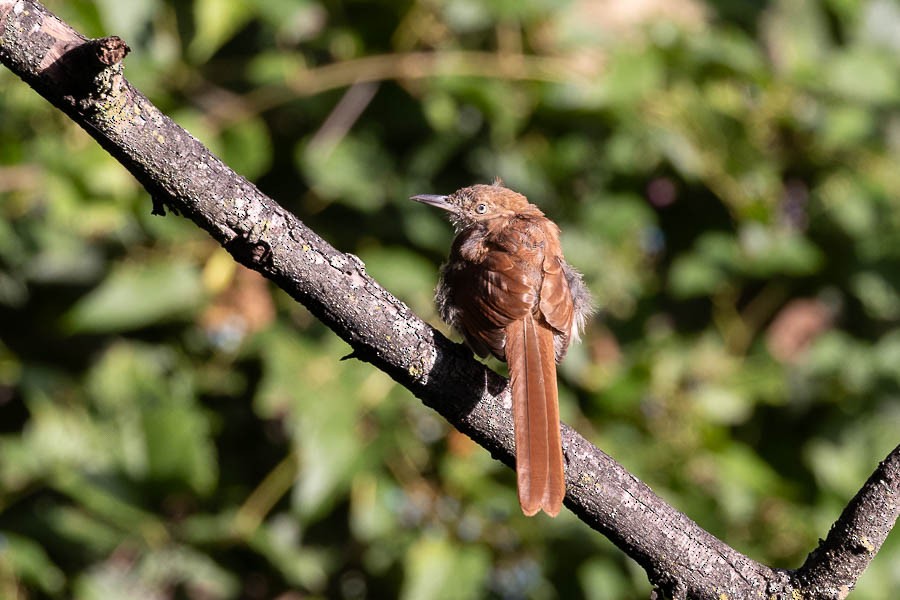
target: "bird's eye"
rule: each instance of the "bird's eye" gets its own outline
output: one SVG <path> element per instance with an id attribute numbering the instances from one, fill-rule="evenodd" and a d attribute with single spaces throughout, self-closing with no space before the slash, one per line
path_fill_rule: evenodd
<path id="1" fill-rule="evenodd" d="M 479 203 L 475 208 L 476 212 L 479 214 L 485 214 L 487 211 L 488 206 L 484 203 Z"/>

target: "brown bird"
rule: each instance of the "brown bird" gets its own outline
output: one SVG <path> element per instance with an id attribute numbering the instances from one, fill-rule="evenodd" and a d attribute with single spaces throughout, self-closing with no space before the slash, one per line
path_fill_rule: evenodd
<path id="1" fill-rule="evenodd" d="M 592 309 L 590 297 L 580 275 L 565 262 L 559 240 L 559 228 L 523 195 L 501 186 L 499 181 L 492 185 L 476 185 L 458 190 L 449 196 L 417 195 L 411 199 L 446 210 L 457 233 L 437 287 L 436 300 L 441 317 L 461 334 L 480 358 L 491 354 L 509 364 L 515 436 L 518 499 L 525 515 L 531 516 L 542 510 L 553 517 L 559 513 L 565 493 L 565 479 L 560 434 L 556 372 L 556 363 L 563 358 L 572 340 L 577 340 Z"/>

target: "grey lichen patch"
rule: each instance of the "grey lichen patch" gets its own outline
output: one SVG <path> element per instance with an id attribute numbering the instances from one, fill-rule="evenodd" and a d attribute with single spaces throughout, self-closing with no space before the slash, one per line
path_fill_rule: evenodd
<path id="1" fill-rule="evenodd" d="M 147 103 L 141 102 L 135 106 L 139 106 L 141 114 L 143 114 L 154 126 L 159 127 L 165 122 L 163 115 L 154 105 Z"/>
<path id="2" fill-rule="evenodd" d="M 357 270 L 353 269 L 348 272 L 349 279 L 348 283 L 351 289 L 355 290 L 364 288 L 367 283 L 366 277 Z"/>
<path id="3" fill-rule="evenodd" d="M 221 198 L 220 201 L 224 210 L 224 215 L 225 221 L 229 228 L 236 229 L 240 220 L 235 207 L 238 200 L 234 198 Z"/>
<path id="4" fill-rule="evenodd" d="M 347 259 L 343 255 L 339 254 L 334 256 L 329 260 L 329 264 L 336 269 L 341 270 L 343 273 L 345 267 L 348 263 Z"/>
<path id="5" fill-rule="evenodd" d="M 98 96 L 97 98 L 98 102 L 104 102 L 109 101 L 118 96 L 121 89 L 123 78 L 122 74 L 123 70 L 122 63 L 117 63 L 101 70 L 94 79 L 94 82 Z"/>
<path id="6" fill-rule="evenodd" d="M 588 473 L 582 472 L 579 476 L 578 481 L 578 485 L 580 485 L 588 487 L 594 485 L 595 479 Z"/>
<path id="7" fill-rule="evenodd" d="M 244 196 L 235 197 L 234 204 L 234 208 L 238 217 L 243 223 L 242 230 L 249 233 L 259 231 L 266 226 L 261 222 L 264 208 L 261 202 L 258 202 Z"/>
<path id="8" fill-rule="evenodd" d="M 247 203 L 246 214 L 245 218 L 255 224 L 251 229 L 251 231 L 260 231 L 268 228 L 268 221 L 261 223 L 264 208 L 262 202 L 251 202 L 253 201 Z"/>
<path id="9" fill-rule="evenodd" d="M 394 320 L 392 324 L 392 329 L 402 336 L 406 336 L 415 335 L 422 330 L 422 323 L 416 319 L 400 318 Z"/>
<path id="10" fill-rule="evenodd" d="M 107 94 L 103 93 L 91 104 L 96 113 L 96 120 L 119 131 L 133 125 L 133 119 L 129 118 L 128 113 L 128 100 L 126 96 L 117 92 Z M 121 81 L 121 76 L 118 77 L 119 81 Z"/>
<path id="11" fill-rule="evenodd" d="M 271 226 L 274 229 L 282 229 L 286 225 L 287 221 L 284 214 L 280 210 L 275 210 L 272 214 L 270 218 Z"/>
<path id="12" fill-rule="evenodd" d="M 267 218 L 263 218 L 264 210 L 263 204 L 239 195 L 232 200 L 232 208 L 229 215 L 229 225 L 241 232 L 250 243 L 257 243 L 265 238 L 271 224 Z M 209 165 L 201 163 L 203 169 L 210 169 Z"/>
<path id="13" fill-rule="evenodd" d="M 410 358 L 412 359 L 407 368 L 407 372 L 410 376 L 427 384 L 437 358 L 437 351 L 433 346 L 420 341 L 416 346 L 409 354 Z"/>
<path id="14" fill-rule="evenodd" d="M 379 313 L 383 314 L 387 317 L 391 317 L 392 318 L 398 316 L 398 311 L 394 307 L 389 304 L 381 302 L 376 299 L 376 300 L 370 303 L 369 308 L 369 314 Z"/>

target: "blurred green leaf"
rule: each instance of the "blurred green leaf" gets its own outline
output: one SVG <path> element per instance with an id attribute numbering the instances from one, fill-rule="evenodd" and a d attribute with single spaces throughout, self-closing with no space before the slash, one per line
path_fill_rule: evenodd
<path id="1" fill-rule="evenodd" d="M 237 3 L 224 0 L 194 0 L 194 14 L 196 26 L 196 32 L 189 46 L 189 54 L 194 61 L 201 62 L 207 59 L 236 33 L 251 17 L 253 13 L 252 5 L 248 3 Z"/>
<path id="2" fill-rule="evenodd" d="M 240 122 L 222 132 L 222 145 L 221 158 L 234 170 L 249 179 L 253 179 L 265 172 L 269 168 L 272 157 L 272 150 L 268 132 L 261 120 L 257 119 L 248 119 Z"/>
<path id="3" fill-rule="evenodd" d="M 718 489 L 718 496 L 724 510 L 737 520 L 749 521 L 760 507 L 761 502 L 767 497 L 776 493 L 782 484 L 777 473 L 751 449 L 739 443 L 728 445 L 726 450 L 715 457 L 721 479 Z"/>
<path id="4" fill-rule="evenodd" d="M 121 264 L 116 266 L 102 284 L 76 304 L 64 317 L 64 324 L 70 332 L 105 332 L 129 330 L 157 323 L 188 317 L 199 308 L 204 292 L 197 271 L 192 265 L 181 262 L 160 261 L 140 264 Z"/>
<path id="5" fill-rule="evenodd" d="M 874 319 L 895 320 L 900 316 L 900 298 L 893 284 L 879 274 L 872 272 L 860 272 L 854 278 L 852 282 L 854 293 Z"/>
<path id="6" fill-rule="evenodd" d="M 208 424 L 203 416 L 197 414 L 196 408 L 167 406 L 148 409 L 143 416 L 143 426 L 147 448 L 147 455 L 150 477 L 164 481 L 168 480 L 183 481 L 192 486 L 198 493 L 205 494 L 210 492 L 214 487 L 217 475 L 217 468 L 213 449 L 208 442 Z"/>
<path id="7" fill-rule="evenodd" d="M 861 142 L 872 134 L 875 123 L 874 117 L 870 111 L 858 106 L 839 105 L 828 111 L 823 120 L 823 128 L 822 143 L 834 150 L 838 150 L 843 147 Z"/>
<path id="8" fill-rule="evenodd" d="M 307 547 L 301 542 L 299 526 L 293 517 L 286 515 L 277 515 L 256 532 L 251 542 L 252 547 L 278 567 L 280 571 L 292 585 L 297 585 L 314 592 L 320 592 L 324 590 L 331 561 L 326 551 Z"/>
<path id="9" fill-rule="evenodd" d="M 850 99 L 871 104 L 884 104 L 895 103 L 900 97 L 900 83 L 897 79 L 898 71 L 898 64 L 882 51 L 874 49 L 853 49 L 836 55 L 830 64 L 825 82 L 831 92 Z"/>
<path id="10" fill-rule="evenodd" d="M 160 592 L 149 582 L 142 581 L 138 575 L 130 571 L 126 566 L 113 563 L 104 563 L 96 566 L 79 577 L 74 585 L 74 599 L 79 600 L 101 600 L 114 597 L 151 598 Z"/>
<path id="11" fill-rule="evenodd" d="M 763 29 L 763 37 L 775 67 L 786 74 L 796 76 L 802 80 L 814 77 L 820 69 L 830 47 L 827 22 L 822 4 L 813 0 L 778 0 L 766 11 L 761 22 Z"/>
<path id="12" fill-rule="evenodd" d="M 97 600 L 107 598 L 153 598 L 161 596 L 176 586 L 186 590 L 188 594 L 216 600 L 235 597 L 241 588 L 238 580 L 210 560 L 207 556 L 184 547 L 168 546 L 139 557 L 135 564 L 130 564 L 126 561 L 109 561 L 98 565 L 77 579 L 75 586 L 75 597 L 79 600 Z"/>
<path id="13" fill-rule="evenodd" d="M 98 515 L 83 509 L 70 506 L 53 506 L 46 509 L 44 517 L 47 526 L 57 538 L 78 546 L 85 558 L 94 558 L 103 556 L 115 550 L 123 541 L 123 530 L 113 524 L 106 522 L 107 514 Z M 129 513 L 127 517 L 132 517 L 133 513 Z"/>
<path id="14" fill-rule="evenodd" d="M 688 298 L 713 294 L 726 280 L 722 271 L 704 257 L 693 254 L 679 256 L 673 264 L 670 273 L 669 285 L 672 293 L 678 298 Z"/>
<path id="15" fill-rule="evenodd" d="M 893 378 L 900 383 L 900 373 L 897 372 L 896 367 L 900 358 L 900 332 L 893 330 L 879 339 L 875 347 L 875 358 L 879 369 L 884 376 Z"/>
<path id="16" fill-rule="evenodd" d="M 396 526 L 396 520 L 393 513 L 389 509 L 385 500 L 387 486 L 379 484 L 379 479 L 372 474 L 362 472 L 354 478 L 350 499 L 351 505 L 350 526 L 355 536 L 359 539 L 373 541 L 379 538 L 391 536 Z"/>
<path id="17" fill-rule="evenodd" d="M 705 385 L 695 392 L 694 397 L 699 409 L 705 418 L 711 421 L 728 424 L 738 424 L 745 421 L 751 414 L 753 407 L 748 399 L 739 394 L 735 390 L 725 386 Z"/>
<path id="18" fill-rule="evenodd" d="M 585 597 L 591 600 L 625 600 L 633 597 L 633 587 L 631 582 L 625 577 L 621 571 L 605 560 L 589 560 L 580 566 L 578 576 L 582 588 L 585 592 Z"/>
<path id="19" fill-rule="evenodd" d="M 820 250 L 808 239 L 793 232 L 767 227 L 754 223 L 748 223 L 739 233 L 739 237 L 743 260 L 747 262 L 735 264 L 736 268 L 743 268 L 751 274 L 763 277 L 770 277 L 776 274 L 803 275 L 814 273 L 823 263 L 824 258 Z"/>
<path id="20" fill-rule="evenodd" d="M 274 330 L 262 338 L 261 354 L 265 370 L 254 402 L 261 417 L 289 414 L 288 427 L 299 455 L 299 466 L 293 499 L 295 507 L 304 519 L 314 519 L 330 507 L 338 493 L 349 489 L 354 473 L 367 459 L 363 451 L 364 441 L 356 431 L 359 407 L 364 403 L 373 401 L 360 386 L 373 375 L 339 359 L 347 350 L 343 343 L 333 339 L 329 344 L 331 351 L 326 352 L 288 331 Z M 370 390 L 379 395 L 385 391 L 374 385 Z M 341 402 L 328 402 L 331 397 L 342 398 Z"/>
<path id="21" fill-rule="evenodd" d="M 91 372 L 88 386 L 101 413 L 115 426 L 119 436 L 119 447 L 115 455 L 132 477 L 186 485 L 201 494 L 209 493 L 215 485 L 218 472 L 208 416 L 196 404 L 193 382 L 182 370 L 180 375 L 177 369 L 185 367 L 168 349 L 121 343 L 111 347 Z"/>
<path id="22" fill-rule="evenodd" d="M 433 264 L 409 250 L 401 248 L 367 248 L 358 254 L 366 265 L 367 272 L 399 298 L 403 299 L 419 314 L 426 313 L 433 309 L 434 288 L 437 278 L 437 270 Z"/>
<path id="23" fill-rule="evenodd" d="M 806 459 L 810 464 L 815 475 L 820 482 L 829 491 L 843 498 L 849 498 L 853 496 L 867 476 L 871 468 L 865 453 L 865 445 L 820 439 L 814 441 L 807 445 L 806 452 Z"/>
<path id="24" fill-rule="evenodd" d="M 297 145 L 296 156 L 297 163 L 309 179 L 314 190 L 328 200 L 335 201 L 364 212 L 371 212 L 381 207 L 385 201 L 386 175 L 391 171 L 389 155 L 381 151 L 378 141 L 368 137 L 346 137 L 332 146 L 328 141 L 317 146 Z"/>
<path id="25" fill-rule="evenodd" d="M 77 500 L 92 513 L 91 518 L 77 519 L 68 518 L 79 515 L 63 510 L 60 514 L 66 524 L 73 524 L 77 527 L 73 530 L 86 537 L 95 539 L 95 544 L 103 540 L 108 542 L 112 536 L 102 535 L 106 526 L 111 525 L 132 535 L 139 535 L 151 543 L 162 541 L 166 538 L 167 534 L 162 524 L 155 516 L 138 506 L 136 498 L 131 498 L 111 480 L 99 477 L 93 478 L 84 477 L 75 472 L 60 470 L 54 473 L 52 482 L 55 489 Z"/>
<path id="26" fill-rule="evenodd" d="M 482 550 L 476 547 L 470 548 L 458 547 L 441 538 L 424 536 L 410 547 L 406 558 L 408 578 L 404 583 L 400 597 L 404 600 L 411 600 L 421 598 L 432 598 L 436 600 L 476 598 L 481 597 L 490 564 L 487 557 Z"/>
<path id="27" fill-rule="evenodd" d="M 145 29 L 149 27 L 152 17 L 162 8 L 160 0 L 135 0 L 129 3 L 129 10 L 121 10 L 121 5 L 114 0 L 96 0 L 98 10 L 103 20 L 103 24 L 107 31 L 114 31 L 124 39 L 129 40 L 137 40 Z"/>
<path id="28" fill-rule="evenodd" d="M 45 594 L 56 596 L 62 592 L 65 581 L 64 573 L 53 563 L 41 545 L 27 538 L 6 532 L 0 532 L 0 572 L 12 574 L 15 578 Z"/>
<path id="29" fill-rule="evenodd" d="M 182 546 L 171 546 L 149 554 L 140 566 L 141 576 L 152 581 L 158 581 L 161 589 L 169 588 L 173 582 L 177 582 L 192 595 L 215 599 L 234 598 L 241 590 L 241 583 L 235 576 L 213 561 L 204 553 Z"/>

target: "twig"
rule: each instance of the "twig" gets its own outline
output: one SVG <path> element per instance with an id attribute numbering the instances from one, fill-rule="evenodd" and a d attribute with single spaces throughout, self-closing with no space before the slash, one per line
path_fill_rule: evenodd
<path id="1" fill-rule="evenodd" d="M 530 81 L 553 83 L 586 84 L 600 76 L 605 65 L 601 56 L 594 54 L 589 58 L 581 56 L 561 57 L 536 56 L 517 53 L 500 53 L 452 50 L 442 50 L 431 52 L 412 52 L 367 56 L 315 67 L 297 72 L 283 84 L 264 86 L 245 95 L 245 105 L 253 107 L 256 112 L 262 112 L 299 97 L 311 96 L 336 89 L 364 83 L 374 83 L 391 80 L 406 81 L 438 77 L 477 77 L 495 80 Z"/>

